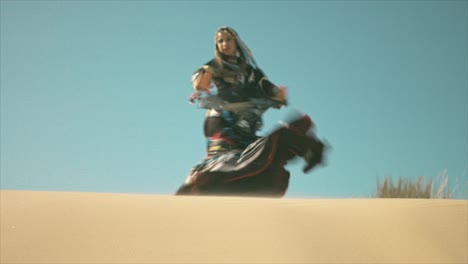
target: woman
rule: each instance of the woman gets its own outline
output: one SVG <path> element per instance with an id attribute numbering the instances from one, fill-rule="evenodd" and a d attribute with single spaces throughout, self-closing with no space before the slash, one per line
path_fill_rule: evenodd
<path id="1" fill-rule="evenodd" d="M 283 86 L 277 86 L 270 82 L 261 70 L 257 65 L 250 51 L 234 29 L 227 27 L 222 27 L 215 32 L 215 58 L 211 60 L 196 71 L 192 78 L 192 84 L 195 90 L 195 95 L 204 92 L 209 92 L 213 86 L 217 86 L 217 96 L 230 103 L 244 102 L 252 98 L 269 98 L 282 104 L 286 104 L 287 87 Z M 245 122 L 240 123 L 240 117 L 233 113 L 221 112 L 212 109 L 207 112 L 204 127 L 204 133 L 208 140 L 208 153 L 211 153 L 228 150 L 235 148 L 244 148 L 254 140 L 256 139 L 255 133 L 261 126 L 261 120 L 255 119 L 255 115 Z"/>
<path id="2" fill-rule="evenodd" d="M 303 157 L 306 162 L 305 173 L 322 161 L 324 144 L 313 135 L 307 132 L 313 125 L 309 117 L 305 115 L 275 131 L 269 136 L 260 138 L 255 135 L 261 124 L 261 116 L 253 114 L 241 115 L 231 112 L 211 109 L 207 112 L 204 124 L 204 133 L 208 141 L 206 158 L 191 170 L 186 181 L 179 189 L 176 194 L 181 195 L 199 194 L 212 195 L 244 195 L 283 196 L 287 188 L 289 180 L 289 172 L 283 168 L 287 161 L 297 156 Z M 194 100 L 199 93 L 205 92 L 209 93 L 214 84 L 217 88 L 217 96 L 228 103 L 235 103 L 246 102 L 253 98 L 264 98 L 274 100 L 282 105 L 286 105 L 287 88 L 283 86 L 277 86 L 270 82 L 257 65 L 250 51 L 234 29 L 227 27 L 222 27 L 215 32 L 215 57 L 194 73 L 192 83 L 196 93 L 190 99 Z"/>

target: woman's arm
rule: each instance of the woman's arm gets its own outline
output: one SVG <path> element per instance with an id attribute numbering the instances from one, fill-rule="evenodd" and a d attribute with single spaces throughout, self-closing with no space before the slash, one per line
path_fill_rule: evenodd
<path id="1" fill-rule="evenodd" d="M 192 77 L 192 84 L 193 88 L 197 91 L 207 91 L 213 86 L 211 82 L 212 80 L 212 70 L 208 65 L 204 65 L 201 69 L 196 72 Z"/>
<path id="2" fill-rule="evenodd" d="M 260 73 L 262 76 L 258 83 L 259 87 L 262 89 L 265 95 L 276 101 L 278 101 L 284 104 L 287 102 L 288 90 L 287 86 L 281 85 L 278 86 L 269 81 L 267 77 L 260 70 Z"/>

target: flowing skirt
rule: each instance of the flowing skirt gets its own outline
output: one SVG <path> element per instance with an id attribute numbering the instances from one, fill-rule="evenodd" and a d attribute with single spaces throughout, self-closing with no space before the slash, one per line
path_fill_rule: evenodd
<path id="1" fill-rule="evenodd" d="M 191 169 L 187 178 L 183 185 L 177 190 L 176 195 L 217 195 L 282 197 L 286 193 L 289 183 L 290 173 L 284 168 L 287 162 L 296 157 L 302 157 L 306 163 L 304 171 L 308 171 L 323 161 L 324 144 L 310 130 L 313 123 L 308 116 L 304 116 L 277 129 L 267 136 L 259 138 L 243 150 L 233 150 L 206 158 Z"/>

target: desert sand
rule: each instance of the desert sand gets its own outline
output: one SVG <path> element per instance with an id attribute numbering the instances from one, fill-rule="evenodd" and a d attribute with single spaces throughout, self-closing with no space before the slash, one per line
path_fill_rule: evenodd
<path id="1" fill-rule="evenodd" d="M 332 263 L 468 263 L 468 200 L 370 199 L 282 199 L 223 197 L 186 197 L 154 195 L 23 191 L 0 191 L 1 232 L 0 263 Z"/>

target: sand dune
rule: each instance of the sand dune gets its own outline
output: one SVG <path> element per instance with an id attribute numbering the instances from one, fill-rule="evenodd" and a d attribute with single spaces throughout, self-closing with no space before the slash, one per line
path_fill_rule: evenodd
<path id="1" fill-rule="evenodd" d="M 218 197 L 183 197 L 148 195 L 14 191 L 1 191 L 1 246 L 0 263 L 445 263 L 468 263 L 468 200 L 395 200 L 373 199 L 274 199 Z"/>

